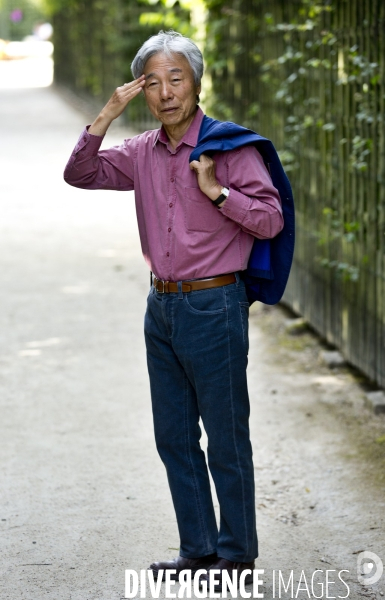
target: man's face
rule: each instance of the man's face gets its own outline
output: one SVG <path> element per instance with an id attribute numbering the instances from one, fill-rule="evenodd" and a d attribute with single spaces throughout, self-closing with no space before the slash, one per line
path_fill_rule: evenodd
<path id="1" fill-rule="evenodd" d="M 172 127 L 182 125 L 189 120 L 196 110 L 196 97 L 200 92 L 202 86 L 196 86 L 190 64 L 184 56 L 174 53 L 169 57 L 162 52 L 158 52 L 147 61 L 144 70 L 146 80 L 144 91 L 147 104 L 152 114 L 167 127 Z"/>

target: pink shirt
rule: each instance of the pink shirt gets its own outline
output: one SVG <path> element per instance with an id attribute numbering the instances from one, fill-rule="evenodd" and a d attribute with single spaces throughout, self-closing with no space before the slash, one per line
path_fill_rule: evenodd
<path id="1" fill-rule="evenodd" d="M 216 163 L 216 178 L 221 185 L 230 188 L 229 196 L 221 209 L 217 208 L 205 194 L 200 191 L 195 173 L 189 169 L 189 155 L 197 143 L 200 126 L 204 115 L 199 107 L 195 118 L 176 149 L 172 149 L 164 129 L 152 130 L 125 140 L 122 145 L 99 151 L 103 137 L 89 134 L 87 128 L 83 131 L 67 164 L 64 174 L 65 181 L 71 185 L 85 189 L 135 190 L 136 211 L 143 255 L 149 267 L 159 279 L 174 281 L 207 277 L 246 269 L 254 237 L 271 238 L 277 235 L 283 227 L 283 221 L 280 198 L 260 155 L 252 145 L 235 150 L 215 154 L 213 158 Z"/>

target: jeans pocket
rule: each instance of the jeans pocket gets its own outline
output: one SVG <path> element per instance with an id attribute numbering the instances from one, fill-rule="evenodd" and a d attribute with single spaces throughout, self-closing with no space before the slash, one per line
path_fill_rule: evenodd
<path id="1" fill-rule="evenodd" d="M 190 312 L 202 315 L 213 315 L 227 312 L 226 311 L 226 297 L 223 288 L 217 288 L 213 289 L 205 290 L 187 293 L 185 295 L 185 302 Z"/>

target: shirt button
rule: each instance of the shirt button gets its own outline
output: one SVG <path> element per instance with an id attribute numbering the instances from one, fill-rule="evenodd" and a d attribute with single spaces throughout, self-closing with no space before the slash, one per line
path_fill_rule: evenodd
<path id="1" fill-rule="evenodd" d="M 166 256 L 169 257 L 170 255 L 169 251 L 168 253 L 167 251 Z"/>
<path id="2" fill-rule="evenodd" d="M 173 205 L 173 203 L 170 203 L 169 205 L 170 209 Z"/>
<path id="3" fill-rule="evenodd" d="M 175 180 L 173 177 L 169 180 L 172 182 L 176 181 Z"/>
<path id="4" fill-rule="evenodd" d="M 171 228 L 169 226 L 168 231 L 169 232 L 171 232 Z"/>

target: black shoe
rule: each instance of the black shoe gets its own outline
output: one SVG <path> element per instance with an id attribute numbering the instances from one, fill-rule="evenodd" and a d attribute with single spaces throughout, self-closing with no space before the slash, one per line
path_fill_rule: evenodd
<path id="1" fill-rule="evenodd" d="M 254 561 L 247 563 L 234 562 L 218 557 L 210 566 L 207 571 L 207 574 L 200 576 L 199 581 L 200 587 L 202 587 L 203 581 L 207 581 L 207 586 L 208 592 L 213 591 L 213 590 L 209 588 L 209 570 L 218 570 L 221 572 L 215 575 L 215 579 L 218 583 L 214 587 L 214 591 L 222 591 L 222 574 L 225 570 L 229 573 L 231 581 L 233 578 L 233 570 L 237 570 L 237 587 L 239 587 L 239 581 L 241 573 L 245 570 L 251 570 L 251 572 L 245 576 L 245 585 L 253 583 L 253 570 L 255 566 Z"/>

